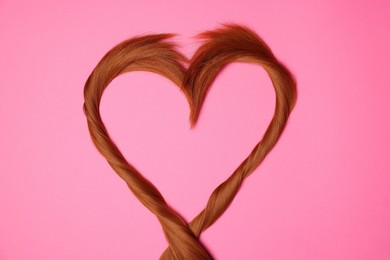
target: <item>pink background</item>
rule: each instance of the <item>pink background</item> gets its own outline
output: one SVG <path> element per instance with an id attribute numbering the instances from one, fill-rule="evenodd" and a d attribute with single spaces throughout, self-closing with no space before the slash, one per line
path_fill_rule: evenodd
<path id="1" fill-rule="evenodd" d="M 175 32 L 185 54 L 190 56 L 198 45 L 191 36 L 216 27 L 223 22 L 237 22 L 251 27 L 268 43 L 278 58 L 288 66 L 297 78 L 299 94 L 297 105 L 279 142 L 260 167 L 247 180 L 230 208 L 201 238 L 217 259 L 390 259 L 390 18 L 390 1 L 247 1 L 51 1 L 47 0 L 27 1 L 0 0 L 0 259 L 157 259 L 167 245 L 157 219 L 139 203 L 92 144 L 82 109 L 84 83 L 98 61 L 113 46 L 123 40 L 142 33 Z M 168 202 L 190 221 L 204 206 L 211 191 L 235 169 L 261 137 L 273 113 L 274 93 L 269 79 L 262 69 L 254 65 L 232 64 L 221 73 L 208 95 L 197 128 L 189 130 L 188 119 L 189 109 L 183 95 L 167 79 L 148 73 L 131 73 L 115 79 L 103 96 L 101 114 L 112 136 L 128 159 L 161 190 Z"/>

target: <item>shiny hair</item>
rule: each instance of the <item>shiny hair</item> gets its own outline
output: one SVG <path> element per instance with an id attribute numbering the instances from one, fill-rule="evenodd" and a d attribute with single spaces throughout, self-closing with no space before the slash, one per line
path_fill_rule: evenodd
<path id="1" fill-rule="evenodd" d="M 160 223 L 169 246 L 163 253 L 160 259 L 214 259 L 199 239 L 201 233 L 213 224 L 225 211 L 233 200 L 245 178 L 249 176 L 259 165 L 277 142 L 285 127 L 289 116 L 296 102 L 296 83 L 294 78 L 287 68 L 277 60 L 268 46 L 256 33 L 244 26 L 233 24 L 226 24 L 219 28 L 197 35 L 202 40 L 202 44 L 189 61 L 176 50 L 176 46 L 171 40 L 172 34 L 159 34 L 140 36 L 129 39 L 112 48 L 99 62 L 85 83 L 84 94 L 84 112 L 87 118 L 89 131 L 93 142 L 98 150 L 106 159 L 117 174 L 125 181 L 129 188 L 145 207 L 155 214 Z M 190 106 L 190 122 L 191 126 L 196 124 L 207 92 L 218 74 L 230 62 L 243 62 L 255 64 L 262 66 L 270 77 L 276 93 L 276 102 L 274 115 L 263 137 L 247 157 L 228 178 L 213 191 L 205 207 L 189 224 L 173 209 L 166 202 L 159 190 L 126 160 L 110 137 L 106 128 L 103 123 L 99 110 L 100 103 L 104 90 L 115 77 L 123 73 L 134 71 L 147 71 L 156 73 L 168 79 L 178 86 L 187 99 Z M 189 62 L 189 68 L 184 66 Z"/>

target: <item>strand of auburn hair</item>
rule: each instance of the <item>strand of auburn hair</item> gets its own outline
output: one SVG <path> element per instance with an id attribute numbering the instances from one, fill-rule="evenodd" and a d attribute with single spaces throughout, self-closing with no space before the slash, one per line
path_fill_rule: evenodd
<path id="1" fill-rule="evenodd" d="M 106 159 L 115 172 L 124 180 L 129 188 L 142 204 L 156 216 L 160 223 L 169 246 L 163 253 L 160 259 L 214 259 L 199 239 L 202 232 L 212 225 L 226 210 L 232 202 L 245 178 L 253 172 L 275 145 L 282 133 L 287 123 L 288 118 L 296 102 L 296 84 L 294 78 L 284 65 L 277 60 L 267 45 L 251 30 L 243 26 L 232 24 L 226 24 L 221 28 L 203 33 L 198 36 L 203 42 L 190 61 L 190 65 L 188 69 L 183 66 L 189 61 L 176 50 L 176 46 L 170 39 L 173 34 L 159 34 L 134 37 L 119 44 L 113 48 L 102 58 L 89 77 L 84 88 L 84 112 L 86 116 L 92 141 L 98 150 Z M 189 224 L 173 209 L 169 206 L 157 188 L 126 160 L 110 137 L 100 115 L 99 109 L 100 103 L 104 90 L 115 77 L 121 74 L 133 71 L 147 71 L 158 74 L 170 80 L 177 85 L 186 97 L 190 105 L 190 122 L 191 126 L 195 125 L 207 92 L 218 74 L 230 62 L 243 62 L 255 64 L 262 66 L 271 78 L 276 94 L 276 103 L 274 115 L 269 126 L 260 141 L 245 160 L 240 164 L 233 174 L 213 191 L 205 207 Z"/>

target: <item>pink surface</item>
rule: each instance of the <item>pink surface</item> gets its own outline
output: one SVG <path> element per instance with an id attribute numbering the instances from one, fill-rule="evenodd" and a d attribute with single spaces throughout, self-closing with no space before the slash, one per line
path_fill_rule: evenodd
<path id="1" fill-rule="evenodd" d="M 198 45 L 191 37 L 202 31 L 215 28 L 220 22 L 237 22 L 251 27 L 268 43 L 278 58 L 291 69 L 298 81 L 298 102 L 282 138 L 260 167 L 247 180 L 230 208 L 201 238 L 217 259 L 390 259 L 390 70 L 390 1 L 384 1 L 263 1 L 100 1 L 20 1 L 2 0 L 0 7 L 0 259 L 157 259 L 167 245 L 156 218 L 140 204 L 92 145 L 82 109 L 84 82 L 101 57 L 113 46 L 123 40 L 141 33 L 178 32 L 183 52 L 190 56 Z M 218 78 L 211 90 L 196 128 L 189 131 L 188 118 L 189 109 L 183 95 L 167 80 L 149 73 L 132 73 L 116 78 L 104 94 L 101 112 L 110 133 L 130 162 L 155 183 L 170 203 L 188 220 L 192 219 L 204 206 L 211 191 L 235 169 L 261 137 L 273 113 L 274 94 L 270 81 L 261 68 L 253 65 L 231 64 Z"/>

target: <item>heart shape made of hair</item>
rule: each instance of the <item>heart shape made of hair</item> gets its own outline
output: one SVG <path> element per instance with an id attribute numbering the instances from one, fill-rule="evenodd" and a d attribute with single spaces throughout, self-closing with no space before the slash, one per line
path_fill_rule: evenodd
<path id="1" fill-rule="evenodd" d="M 114 170 L 127 184 L 130 189 L 141 202 L 146 207 L 157 217 L 162 227 L 169 246 L 162 255 L 160 259 L 213 259 L 205 247 L 198 239 L 201 233 L 215 222 L 226 210 L 236 195 L 244 179 L 256 169 L 277 142 L 285 127 L 289 116 L 296 102 L 296 83 L 291 73 L 275 57 L 268 46 L 252 31 L 244 26 L 229 24 L 221 28 L 203 33 L 198 36 L 204 41 L 189 61 L 177 51 L 175 44 L 169 41 L 171 34 L 159 34 L 134 37 L 119 44 L 113 48 L 102 58 L 89 77 L 84 87 L 84 111 L 87 118 L 91 138 L 99 152 L 103 155 Z M 168 206 L 159 190 L 127 161 L 110 137 L 100 115 L 99 109 L 100 103 L 104 90 L 115 77 L 126 72 L 137 71 L 147 71 L 155 73 L 167 78 L 180 88 L 185 95 L 190 106 L 190 124 L 195 125 L 198 118 L 208 90 L 223 67 L 232 62 L 243 62 L 252 63 L 262 66 L 270 77 L 276 93 L 276 103 L 274 115 L 262 138 L 255 146 L 249 155 L 228 178 L 213 191 L 205 208 L 188 224 L 175 210 Z M 189 62 L 188 70 L 182 65 Z"/>

